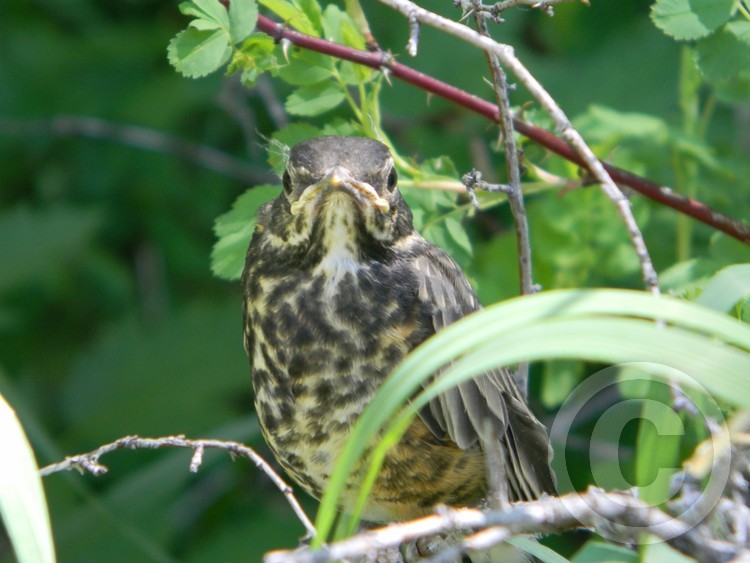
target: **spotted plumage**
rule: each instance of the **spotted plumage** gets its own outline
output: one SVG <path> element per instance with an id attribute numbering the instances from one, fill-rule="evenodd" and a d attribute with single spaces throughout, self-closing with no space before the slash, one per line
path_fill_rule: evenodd
<path id="1" fill-rule="evenodd" d="M 460 268 L 444 251 L 426 241 L 413 228 L 411 212 L 400 195 L 392 159 L 387 148 L 375 140 L 347 137 L 321 137 L 297 145 L 290 152 L 281 195 L 261 208 L 248 252 L 242 281 L 245 301 L 245 346 L 251 361 L 256 408 L 265 438 L 284 469 L 313 496 L 320 497 L 348 434 L 379 386 L 406 354 L 436 331 L 481 307 Z M 364 512 L 367 520 L 382 521 L 410 518 L 428 513 L 435 504 L 466 505 L 477 503 L 486 492 L 485 463 L 478 435 L 490 420 L 501 443 L 511 499 L 530 499 L 553 490 L 547 432 L 529 410 L 522 395 L 508 371 L 492 371 L 441 395 L 422 411 L 399 444 L 389 452 Z"/>

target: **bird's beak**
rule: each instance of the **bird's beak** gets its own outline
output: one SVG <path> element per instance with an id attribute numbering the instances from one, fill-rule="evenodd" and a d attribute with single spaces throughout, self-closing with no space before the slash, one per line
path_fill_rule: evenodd
<path id="1" fill-rule="evenodd" d="M 368 205 L 384 213 L 390 209 L 389 203 L 377 193 L 371 185 L 355 178 L 345 167 L 335 166 L 328 171 L 320 181 L 307 187 L 296 202 L 291 205 L 291 215 L 297 215 L 301 210 L 312 202 L 316 202 L 327 194 L 336 191 L 341 191 L 350 195 L 360 206 Z"/>

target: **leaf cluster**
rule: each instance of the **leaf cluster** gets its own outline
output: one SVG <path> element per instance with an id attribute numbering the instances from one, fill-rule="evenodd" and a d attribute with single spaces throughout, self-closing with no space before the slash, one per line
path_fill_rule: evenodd
<path id="1" fill-rule="evenodd" d="M 721 99 L 729 101 L 746 100 L 750 94 L 750 7 L 745 0 L 657 0 L 653 5 L 651 15 L 652 20 L 663 32 L 676 40 L 690 44 L 694 59 L 703 79 L 707 81 Z"/>

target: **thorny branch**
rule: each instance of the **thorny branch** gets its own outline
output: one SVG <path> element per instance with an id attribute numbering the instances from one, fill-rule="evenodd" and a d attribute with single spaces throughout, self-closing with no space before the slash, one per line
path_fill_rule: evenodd
<path id="1" fill-rule="evenodd" d="M 400 63 L 387 53 L 359 50 L 301 33 L 261 15 L 258 20 L 258 29 L 279 41 L 283 39 L 294 45 L 383 71 L 423 90 L 446 99 L 494 121 L 498 121 L 498 109 L 496 105 Z M 664 205 L 668 206 L 724 233 L 746 244 L 750 244 L 750 226 L 718 212 L 702 203 L 677 193 L 652 181 L 606 163 L 600 163 L 616 182 L 626 185 L 645 196 Z M 586 162 L 565 141 L 540 128 L 515 118 L 514 127 L 516 131 L 564 158 L 586 168 Z"/>
<path id="2" fill-rule="evenodd" d="M 309 538 L 317 535 L 314 526 L 303 510 L 293 493 L 292 489 L 271 467 L 267 462 L 252 449 L 238 442 L 209 439 L 199 440 L 188 439 L 181 435 L 156 438 L 143 438 L 136 436 L 127 436 L 102 446 L 91 452 L 68 457 L 64 461 L 46 466 L 40 470 L 40 475 L 45 476 L 62 471 L 77 470 L 82 473 L 88 472 L 98 477 L 108 472 L 108 468 L 99 462 L 100 457 L 117 450 L 130 449 L 186 448 L 194 450 L 189 467 L 191 473 L 197 473 L 203 461 L 203 454 L 206 449 L 215 449 L 227 451 L 230 455 L 244 458 L 253 462 L 260 470 L 264 472 L 281 492 L 304 527 Z"/>

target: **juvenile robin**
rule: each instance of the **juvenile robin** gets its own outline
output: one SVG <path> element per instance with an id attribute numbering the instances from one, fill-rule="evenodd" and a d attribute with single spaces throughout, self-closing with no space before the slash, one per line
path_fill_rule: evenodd
<path id="1" fill-rule="evenodd" d="M 339 453 L 358 418 L 384 379 L 413 348 L 447 325 L 480 308 L 477 298 L 461 269 L 446 252 L 425 240 L 413 227 L 411 211 L 399 192 L 394 162 L 386 146 L 372 139 L 349 137 L 319 137 L 292 147 L 283 177 L 283 193 L 260 209 L 254 234 L 248 250 L 242 281 L 244 296 L 244 343 L 251 362 L 256 408 L 264 436 L 281 466 L 310 494 L 320 499 Z M 547 431 L 530 411 L 510 372 L 496 369 L 441 395 L 424 408 L 401 440 L 388 454 L 362 516 L 373 523 L 409 519 L 428 514 L 437 503 L 465 507 L 477 504 L 487 493 L 486 464 L 479 437 L 490 421 L 499 440 L 510 500 L 530 500 L 554 491 Z M 346 498 L 342 510 L 354 499 Z"/>

